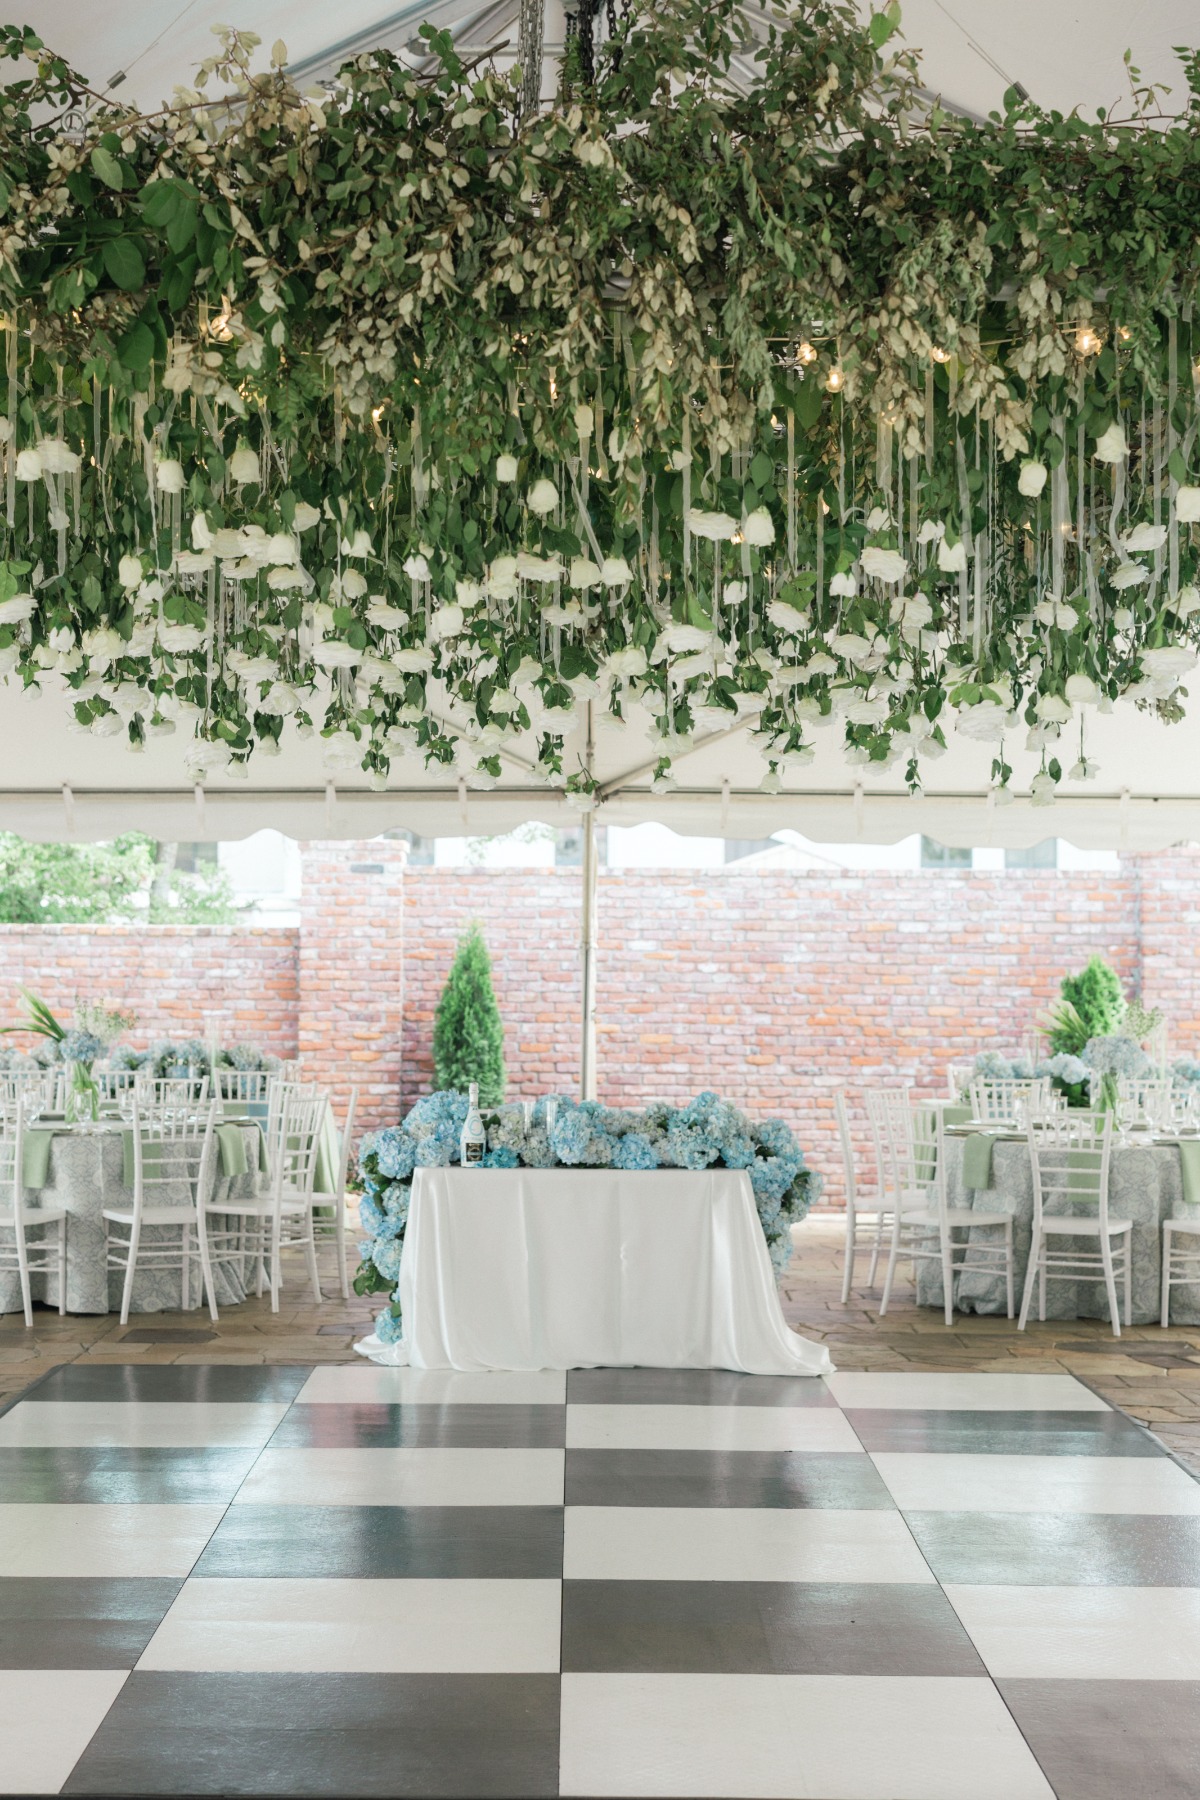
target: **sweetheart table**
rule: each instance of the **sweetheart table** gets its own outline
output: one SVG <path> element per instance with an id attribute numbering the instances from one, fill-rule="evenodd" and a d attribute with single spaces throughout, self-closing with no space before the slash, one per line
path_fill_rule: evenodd
<path id="1" fill-rule="evenodd" d="M 474 1371 L 615 1366 L 722 1368 L 750 1373 L 819 1376 L 833 1371 L 828 1351 L 787 1328 L 747 1174 L 732 1170 L 626 1172 L 611 1169 L 485 1170 L 439 1167 L 418 1170 L 414 1179 L 398 1284 L 406 1337 L 387 1347 L 372 1336 L 356 1347 L 377 1363 Z"/>

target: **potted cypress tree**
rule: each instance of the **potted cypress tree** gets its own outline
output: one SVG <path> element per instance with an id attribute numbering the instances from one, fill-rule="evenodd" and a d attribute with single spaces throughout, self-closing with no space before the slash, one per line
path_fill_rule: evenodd
<path id="1" fill-rule="evenodd" d="M 478 1084 L 480 1106 L 496 1106 L 503 1102 L 506 1080 L 503 1052 L 503 1027 L 493 988 L 490 959 L 479 925 L 475 922 L 462 936 L 435 1015 L 433 1042 L 435 1080 L 438 1088 L 466 1091 L 472 1081 Z"/>

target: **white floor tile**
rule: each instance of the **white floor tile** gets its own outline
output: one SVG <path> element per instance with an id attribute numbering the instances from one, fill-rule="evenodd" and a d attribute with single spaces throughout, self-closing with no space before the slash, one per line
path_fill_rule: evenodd
<path id="1" fill-rule="evenodd" d="M 288 1409 L 287 1403 L 136 1402 L 45 1402 L 23 1401 L 0 1418 L 0 1448 L 65 1447 L 145 1447 L 149 1448 L 260 1447 L 266 1443 Z"/>
<path id="2" fill-rule="evenodd" d="M 127 1670 L 63 1670 L 30 1671 L 0 1670 L 0 1794 L 25 1795 L 58 1793 L 127 1680 Z"/>
<path id="3" fill-rule="evenodd" d="M 186 1583 L 137 1664 L 142 1670 L 389 1673 L 557 1673 L 559 1667 L 561 1583 L 551 1579 L 196 1579 Z"/>
<path id="4" fill-rule="evenodd" d="M 410 1505 L 562 1505 L 564 1495 L 564 1452 L 558 1449 L 372 1448 L 323 1449 L 281 1448 L 264 1451 L 235 1497 L 235 1504 L 305 1505 Z"/>
<path id="5" fill-rule="evenodd" d="M 565 1518 L 564 1574 L 568 1579 L 635 1580 L 932 1583 L 933 1576 L 899 1514 L 887 1510 L 684 1508 L 567 1507 Z"/>
<path id="6" fill-rule="evenodd" d="M 1051 1410 L 1110 1411 L 1109 1405 L 1069 1374 L 929 1373 L 898 1371 L 894 1372 L 843 1372 L 824 1379 L 840 1405 L 846 1408 L 1035 1411 Z"/>
<path id="7" fill-rule="evenodd" d="M 1090 1586 L 1069 1587 L 973 1586 L 950 1585 L 945 1590 L 992 1676 L 1041 1679 L 1200 1681 L 1200 1589 Z"/>
<path id="8" fill-rule="evenodd" d="M 1028 1513 L 1161 1514 L 1200 1515 L 1200 1485 L 1168 1458 L 1022 1455 L 877 1453 L 872 1458 L 897 1505 L 904 1510 L 985 1511 Z"/>
<path id="9" fill-rule="evenodd" d="M 563 1795 L 738 1797 L 747 1800 L 959 1800 L 968 1791 L 973 1800 L 1053 1800 L 1052 1792 L 992 1683 L 984 1678 L 880 1678 L 780 1675 L 565 1674 L 562 1679 L 561 1791 Z"/>
<path id="10" fill-rule="evenodd" d="M 567 1393 L 565 1370 L 463 1372 L 452 1370 L 333 1365 L 314 1369 L 297 1397 L 300 1403 L 487 1404 L 563 1404 Z"/>
<path id="11" fill-rule="evenodd" d="M 862 1445 L 844 1416 L 837 1408 L 765 1407 L 742 1406 L 569 1404 L 567 1411 L 566 1442 L 568 1449 L 641 1449 L 735 1451 L 822 1451 L 862 1453 Z"/>
<path id="12" fill-rule="evenodd" d="M 13 1504 L 0 1505 L 0 1577 L 64 1576 L 97 1577 L 184 1576 L 190 1570 L 225 1512 L 223 1505 L 119 1504 Z"/>

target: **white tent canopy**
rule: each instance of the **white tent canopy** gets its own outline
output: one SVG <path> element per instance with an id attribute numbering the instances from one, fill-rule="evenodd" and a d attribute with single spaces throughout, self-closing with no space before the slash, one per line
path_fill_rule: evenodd
<path id="1" fill-rule="evenodd" d="M 846 766 L 838 723 L 816 733 L 817 758 L 808 767 L 786 771 L 778 795 L 759 791 L 767 765 L 752 736 L 753 719 L 720 730 L 698 731 L 690 751 L 674 746 L 675 791 L 653 792 L 651 780 L 661 744 L 636 706 L 622 726 L 597 702 L 593 704 L 593 752 L 588 763 L 586 703 L 566 744 L 565 770 L 589 764 L 599 784 L 599 819 L 622 826 L 655 819 L 684 834 L 764 836 L 788 827 L 816 841 L 888 843 L 921 831 L 947 844 L 1022 847 L 1054 834 L 1084 848 L 1151 850 L 1200 836 L 1200 712 L 1172 727 L 1124 702 L 1108 715 L 1088 714 L 1086 745 L 1100 772 L 1093 782 L 1064 780 L 1056 805 L 1037 808 L 1027 796 L 1041 757 L 1015 748 L 1023 728 L 1005 746 L 1018 799 L 1000 808 L 987 797 L 995 746 L 948 733 L 949 749 L 939 760 L 922 759 L 923 793 L 906 792 L 903 761 L 888 770 Z M 101 839 L 134 828 L 165 838 L 236 839 L 268 826 L 298 837 L 361 837 L 404 827 L 424 836 L 501 833 L 532 819 L 559 826 L 579 819 L 576 809 L 534 777 L 532 748 L 517 741 L 501 750 L 501 780 L 485 790 L 453 768 L 426 767 L 418 756 L 394 759 L 386 791 L 373 791 L 360 767 L 331 767 L 320 736 L 301 740 L 288 724 L 279 757 L 253 756 L 244 781 L 213 771 L 199 786 L 184 760 L 192 742 L 183 725 L 175 736 L 151 739 L 142 755 L 130 754 L 123 737 L 98 739 L 73 723 L 64 689 L 50 676 L 41 694 L 0 687 L 0 827 L 37 839 Z M 1052 750 L 1067 769 L 1078 754 L 1078 728 L 1069 724 Z"/>

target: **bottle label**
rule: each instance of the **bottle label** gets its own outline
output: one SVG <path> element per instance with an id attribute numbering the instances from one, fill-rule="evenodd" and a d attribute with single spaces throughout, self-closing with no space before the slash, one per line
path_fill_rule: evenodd
<path id="1" fill-rule="evenodd" d="M 478 1165 L 482 1163 L 485 1147 L 482 1142 L 467 1142 L 462 1145 L 462 1161 L 464 1165 Z"/>

